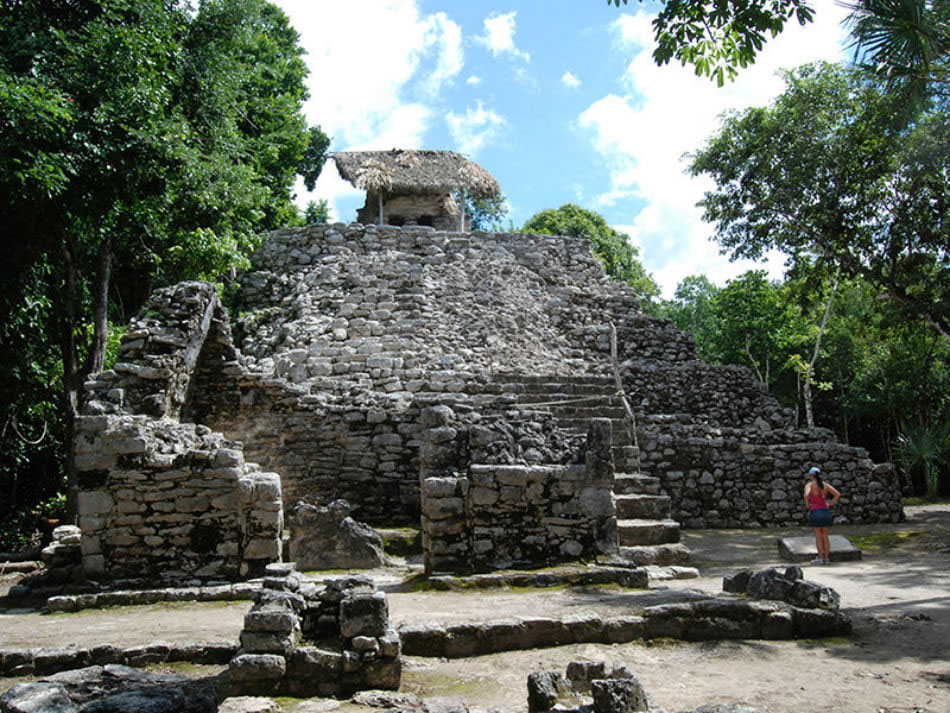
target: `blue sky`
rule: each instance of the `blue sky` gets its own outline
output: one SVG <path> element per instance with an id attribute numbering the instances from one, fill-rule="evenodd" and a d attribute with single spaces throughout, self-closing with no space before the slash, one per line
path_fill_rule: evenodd
<path id="1" fill-rule="evenodd" d="M 771 42 L 753 67 L 743 71 L 737 81 L 721 89 L 676 64 L 657 68 L 652 61 L 651 2 L 619 9 L 601 0 L 533 0 L 484 2 L 480 0 L 276 0 L 300 33 L 310 69 L 311 98 L 305 109 L 310 122 L 320 124 L 333 141 L 331 150 L 414 148 L 457 150 L 480 164 L 498 180 L 510 206 L 509 219 L 518 227 L 538 211 L 571 202 L 601 213 L 611 225 L 630 235 L 644 263 L 669 297 L 682 277 L 703 272 L 718 284 L 750 267 L 751 263 L 729 263 L 709 239 L 712 232 L 695 206 L 709 183 L 685 175 L 683 155 L 700 147 L 716 128 L 722 111 L 767 103 L 783 86 L 775 71 L 818 59 L 836 60 L 842 57 L 842 10 L 831 0 L 818 0 L 816 22 L 804 28 L 793 27 Z M 333 164 L 328 163 L 312 195 L 298 186 L 298 201 L 327 198 L 334 219 L 352 221 L 364 195 L 340 179 Z M 766 265 L 777 277 L 781 272 L 781 259 L 775 257 Z"/>

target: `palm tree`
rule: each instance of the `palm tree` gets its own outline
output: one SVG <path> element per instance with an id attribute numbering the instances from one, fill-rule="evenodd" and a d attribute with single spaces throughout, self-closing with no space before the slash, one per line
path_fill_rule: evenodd
<path id="1" fill-rule="evenodd" d="M 933 90 L 947 84 L 949 79 L 947 62 L 950 57 L 950 0 L 845 0 L 842 4 L 851 11 L 845 22 L 853 38 L 851 45 L 854 49 L 855 63 L 870 69 L 890 83 L 904 98 L 909 109 L 916 107 Z"/>
<path id="2" fill-rule="evenodd" d="M 897 451 L 909 482 L 912 469 L 921 467 L 929 499 L 936 499 L 938 490 L 941 466 L 947 465 L 950 458 L 950 419 L 948 421 L 914 425 L 902 424 L 902 431 L 897 440 Z"/>

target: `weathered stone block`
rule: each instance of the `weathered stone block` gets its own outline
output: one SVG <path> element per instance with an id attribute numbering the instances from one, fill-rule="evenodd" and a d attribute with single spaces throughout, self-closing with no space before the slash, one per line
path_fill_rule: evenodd
<path id="1" fill-rule="evenodd" d="M 229 675 L 232 681 L 239 682 L 255 682 L 263 680 L 271 681 L 278 680 L 285 675 L 287 667 L 285 657 L 271 654 L 255 654 L 245 653 L 234 657 L 229 664 Z"/>
<path id="2" fill-rule="evenodd" d="M 77 502 L 80 515 L 92 515 L 107 514 L 112 512 L 115 503 L 112 497 L 108 492 L 102 491 L 85 491 L 78 494 Z"/>
<path id="3" fill-rule="evenodd" d="M 387 633 L 389 613 L 387 600 L 384 592 L 347 592 L 340 604 L 340 630 L 342 635 L 347 638 L 362 636 L 380 637 Z"/>

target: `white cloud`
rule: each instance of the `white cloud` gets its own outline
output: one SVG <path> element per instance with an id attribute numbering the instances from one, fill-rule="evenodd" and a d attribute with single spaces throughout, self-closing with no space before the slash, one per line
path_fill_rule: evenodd
<path id="1" fill-rule="evenodd" d="M 483 81 L 481 77 L 474 75 L 470 75 L 466 80 L 466 84 L 477 87 L 483 83 Z"/>
<path id="2" fill-rule="evenodd" d="M 577 89 L 581 84 L 581 80 L 569 70 L 564 72 L 561 78 L 561 83 L 566 87 L 570 89 Z"/>
<path id="3" fill-rule="evenodd" d="M 447 14 L 439 12 L 430 16 L 425 20 L 426 30 L 423 46 L 435 49 L 437 53 L 436 66 L 425 82 L 425 88 L 432 94 L 436 94 L 443 84 L 450 82 L 460 73 L 464 64 L 461 29 L 459 25 L 448 18 Z"/>
<path id="4" fill-rule="evenodd" d="M 608 94 L 590 105 L 578 118 L 579 126 L 589 131 L 594 149 L 601 154 L 610 174 L 610 184 L 597 201 L 601 205 L 617 205 L 619 201 L 636 199 L 647 204 L 634 216 L 626 231 L 641 248 L 641 257 L 669 295 L 684 276 L 701 271 L 719 282 L 748 268 L 750 263 L 729 263 L 709 240 L 713 227 L 701 221 L 701 210 L 694 205 L 712 185 L 708 178 L 686 176 L 683 154 L 699 149 L 719 125 L 722 111 L 765 104 L 784 87 L 775 70 L 819 59 L 838 60 L 843 33 L 838 24 L 843 12 L 829 4 L 811 26 L 792 26 L 768 44 L 755 65 L 741 71 L 738 80 L 720 89 L 706 78 L 696 77 L 692 69 L 673 64 L 657 67 L 651 56 L 653 40 L 649 14 L 624 15 L 615 22 L 620 40 L 620 50 L 634 55 L 621 81 L 621 93 Z M 780 271 L 781 263 L 770 263 L 773 272 Z"/>
<path id="5" fill-rule="evenodd" d="M 484 45 L 490 50 L 493 56 L 504 54 L 526 61 L 530 61 L 530 54 L 518 49 L 514 42 L 514 35 L 516 31 L 516 20 L 517 10 L 503 14 L 494 11 L 484 21 L 484 35 L 477 36 L 475 40 Z"/>
<path id="6" fill-rule="evenodd" d="M 468 108 L 464 114 L 457 114 L 453 112 L 448 112 L 445 118 L 450 132 L 460 152 L 464 154 L 474 155 L 484 146 L 498 137 L 506 124 L 505 119 L 491 109 L 485 109 L 480 101 L 475 109 Z"/>
<path id="7" fill-rule="evenodd" d="M 422 14 L 416 0 L 377 0 L 369 10 L 361 3 L 276 0 L 300 34 L 310 72 L 308 80 L 311 97 L 304 109 L 310 123 L 319 124 L 332 140 L 331 150 L 419 148 L 436 114 L 434 106 L 438 93 L 461 73 L 464 66 L 461 29 L 444 13 Z M 338 199 L 352 196 L 356 191 L 340 180 L 334 167 L 328 162 L 312 195 L 298 190 L 298 201 L 302 204 L 311 199 L 326 198 L 334 204 L 334 212 L 339 217 Z"/>

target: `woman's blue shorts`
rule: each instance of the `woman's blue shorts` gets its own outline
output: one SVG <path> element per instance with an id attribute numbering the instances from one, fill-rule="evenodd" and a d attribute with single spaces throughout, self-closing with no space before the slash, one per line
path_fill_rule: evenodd
<path id="1" fill-rule="evenodd" d="M 808 525 L 812 527 L 830 527 L 833 522 L 833 517 L 829 509 L 825 508 L 810 510 L 808 517 Z"/>

